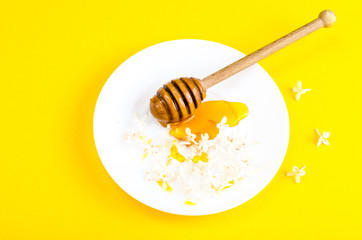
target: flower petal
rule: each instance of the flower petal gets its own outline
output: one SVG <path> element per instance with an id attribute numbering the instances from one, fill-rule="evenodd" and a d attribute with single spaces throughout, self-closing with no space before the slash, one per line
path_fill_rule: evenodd
<path id="1" fill-rule="evenodd" d="M 298 173 L 295 178 L 295 182 L 298 183 L 300 182 L 300 175 Z"/>
<path id="2" fill-rule="evenodd" d="M 304 94 L 308 91 L 310 91 L 310 89 L 302 89 L 301 92 L 301 94 Z"/>
<path id="3" fill-rule="evenodd" d="M 205 152 L 205 154 L 208 150 L 208 145 L 204 145 L 203 148 L 203 152 Z"/>
<path id="4" fill-rule="evenodd" d="M 299 100 L 302 93 L 300 92 L 298 92 L 295 97 L 296 100 L 298 101 Z"/>
<path id="5" fill-rule="evenodd" d="M 298 173 L 293 172 L 289 172 L 288 171 L 287 176 L 293 176 L 297 174 Z"/>
<path id="6" fill-rule="evenodd" d="M 167 189 L 167 185 L 165 181 L 162 181 L 162 185 L 161 183 L 163 189 L 166 190 Z"/>
<path id="7" fill-rule="evenodd" d="M 322 141 L 321 137 L 318 141 L 317 146 L 318 147 L 321 145 Z"/>
<path id="8" fill-rule="evenodd" d="M 202 143 L 204 140 L 204 134 L 201 134 L 201 139 L 199 139 L 198 143 Z"/>
<path id="9" fill-rule="evenodd" d="M 300 91 L 297 87 L 293 87 L 292 90 L 294 92 L 299 92 Z"/>
<path id="10" fill-rule="evenodd" d="M 299 81 L 297 82 L 297 86 L 300 90 L 302 88 L 302 84 L 301 81 Z"/>
<path id="11" fill-rule="evenodd" d="M 185 130 L 186 135 L 190 136 L 192 134 L 190 128 L 186 127 Z"/>
<path id="12" fill-rule="evenodd" d="M 330 132 L 323 132 L 323 137 L 325 138 L 329 138 L 330 136 Z"/>
<path id="13" fill-rule="evenodd" d="M 299 170 L 300 169 L 296 166 L 294 166 L 292 171 L 294 172 L 298 172 Z"/>
<path id="14" fill-rule="evenodd" d="M 305 171 L 304 170 L 300 170 L 299 172 L 299 176 L 304 176 L 305 175 Z"/>
<path id="15" fill-rule="evenodd" d="M 326 145 L 329 145 L 329 143 L 327 139 L 323 139 L 323 143 Z"/>

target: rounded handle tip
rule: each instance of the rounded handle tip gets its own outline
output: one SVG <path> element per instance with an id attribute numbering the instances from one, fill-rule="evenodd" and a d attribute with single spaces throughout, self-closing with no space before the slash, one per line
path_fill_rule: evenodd
<path id="1" fill-rule="evenodd" d="M 334 13 L 330 10 L 326 10 L 322 11 L 319 15 L 319 18 L 323 21 L 324 25 L 324 27 L 328 28 L 334 25 L 336 21 L 336 17 Z"/>

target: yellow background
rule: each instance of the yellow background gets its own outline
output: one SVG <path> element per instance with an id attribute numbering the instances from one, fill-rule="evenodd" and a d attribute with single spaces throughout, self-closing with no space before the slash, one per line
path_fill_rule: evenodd
<path id="1" fill-rule="evenodd" d="M 278 239 L 337 239 L 362 237 L 361 179 L 362 163 L 362 123 L 361 30 L 362 22 L 360 1 L 321 0 L 291 1 L 198 1 L 194 0 L 174 1 L 68 1 L 1 1 L 0 8 L 0 102 L 1 106 L 0 229 L 0 239 L 247 239 L 261 238 Z M 186 38 L 204 39 L 226 44 L 247 54 L 317 17 L 319 12 L 327 8 L 336 12 L 337 24 L 330 29 L 322 29 L 261 62 L 261 66 L 272 76 L 284 96 L 290 116 L 291 133 L 288 152 L 281 168 L 273 180 L 260 194 L 241 206 L 229 211 L 209 216 L 193 217 L 176 216 L 154 210 L 136 201 L 120 189 L 107 174 L 97 154 L 92 133 L 92 120 L 95 103 L 103 85 L 112 72 L 130 56 L 148 46 L 165 41 Z M 299 185 L 285 175 L 294 165 L 306 167 L 306 174 Z M 331 132 L 330 145 L 317 148 L 315 128 Z M 300 79 L 304 87 L 313 89 L 296 102 L 290 90 Z"/>

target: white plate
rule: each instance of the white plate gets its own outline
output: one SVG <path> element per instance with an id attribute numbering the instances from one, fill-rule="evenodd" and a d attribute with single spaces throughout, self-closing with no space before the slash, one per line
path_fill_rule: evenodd
<path id="1" fill-rule="evenodd" d="M 145 181 L 142 170 L 142 162 L 131 158 L 122 140 L 123 135 L 127 133 L 132 119 L 136 111 L 140 113 L 148 111 L 149 100 L 163 84 L 175 78 L 192 76 L 201 79 L 244 56 L 242 53 L 232 48 L 218 43 L 201 40 L 176 40 L 162 43 L 149 47 L 137 53 L 120 65 L 107 81 L 100 94 L 96 106 L 94 116 L 94 135 L 97 151 L 104 166 L 116 183 L 126 192 L 139 201 L 153 208 L 170 213 L 185 215 L 203 215 L 221 212 L 235 207 L 249 200 L 262 190 L 272 179 L 277 172 L 285 156 L 289 138 L 289 122 L 287 110 L 284 100 L 277 86 L 269 75 L 257 64 L 250 67 L 222 82 L 208 90 L 208 96 L 206 100 L 217 97 L 228 101 L 236 101 L 246 103 L 249 109 L 249 115 L 238 125 L 248 130 L 248 137 L 259 143 L 252 148 L 253 160 L 261 169 L 240 184 L 227 189 L 218 197 L 194 206 L 185 205 L 184 200 L 176 194 L 165 192 L 155 183 Z"/>

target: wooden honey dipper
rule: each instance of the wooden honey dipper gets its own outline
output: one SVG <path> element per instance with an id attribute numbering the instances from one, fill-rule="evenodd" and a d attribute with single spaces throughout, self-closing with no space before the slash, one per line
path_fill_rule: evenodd
<path id="1" fill-rule="evenodd" d="M 329 10 L 325 10 L 320 13 L 318 18 L 311 22 L 288 34 L 231 64 L 201 80 L 192 77 L 190 78 L 180 78 L 167 83 L 157 91 L 156 95 L 150 99 L 150 110 L 152 114 L 161 124 L 176 123 L 191 117 L 206 96 L 206 89 L 207 89 L 261 60 L 307 35 L 323 27 L 329 28 L 335 23 L 336 19 L 335 14 Z"/>

